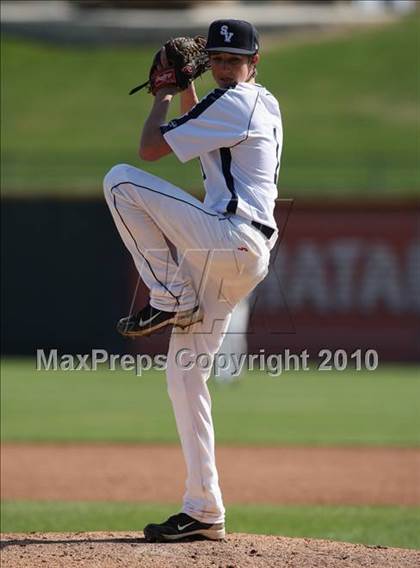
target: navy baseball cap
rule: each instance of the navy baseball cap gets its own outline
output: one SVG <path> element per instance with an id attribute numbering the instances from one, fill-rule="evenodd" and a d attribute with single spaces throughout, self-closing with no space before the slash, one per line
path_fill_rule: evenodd
<path id="1" fill-rule="evenodd" d="M 258 33 L 255 27 L 250 23 L 242 20 L 230 19 L 224 20 L 217 20 L 211 23 L 208 33 L 207 45 L 205 49 L 209 52 L 224 52 L 251 55 L 257 53 L 259 48 Z"/>

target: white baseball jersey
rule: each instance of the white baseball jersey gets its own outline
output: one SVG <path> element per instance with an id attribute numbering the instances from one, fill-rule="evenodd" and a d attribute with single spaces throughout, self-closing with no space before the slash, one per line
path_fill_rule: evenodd
<path id="1" fill-rule="evenodd" d="M 275 228 L 274 212 L 283 136 L 281 117 L 278 102 L 262 85 L 242 82 L 229 89 L 217 88 L 211 92 L 182 117 L 172 120 L 161 128 L 164 138 L 180 161 L 185 162 L 198 157 L 201 164 L 206 192 L 205 205 L 217 213 L 226 214 L 235 214 L 247 219 Z"/>

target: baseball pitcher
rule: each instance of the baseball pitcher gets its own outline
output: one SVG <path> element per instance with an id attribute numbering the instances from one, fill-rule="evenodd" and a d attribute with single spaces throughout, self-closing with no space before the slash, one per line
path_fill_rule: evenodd
<path id="1" fill-rule="evenodd" d="M 146 541 L 170 541 L 199 536 L 217 540 L 225 536 L 225 512 L 216 468 L 211 403 L 207 383 L 211 370 L 209 365 L 198 364 L 205 356 L 210 362 L 220 347 L 233 310 L 264 278 L 268 271 L 270 252 L 276 241 L 278 232 L 273 214 L 275 203 L 282 145 L 282 125 L 278 102 L 263 86 L 255 82 L 259 53 L 258 35 L 253 25 L 241 20 L 217 20 L 210 25 L 207 38 L 178 38 L 171 40 L 158 52 L 151 67 L 148 84 L 154 99 L 152 108 L 142 130 L 139 152 L 141 160 L 155 161 L 173 152 L 182 163 L 195 159 L 200 161 L 206 194 L 204 203 L 165 180 L 126 164 L 117 165 L 110 170 L 103 181 L 106 200 L 121 237 L 132 256 L 138 272 L 150 291 L 150 302 L 138 313 L 122 318 L 116 328 L 126 337 L 146 336 L 169 325 L 173 326 L 168 354 L 167 383 L 187 468 L 186 490 L 181 511 L 160 524 L 148 524 L 144 530 Z M 217 86 L 199 102 L 195 92 L 193 79 L 209 67 Z M 173 99 L 178 93 L 180 98 L 182 116 L 168 122 L 166 117 Z M 166 239 L 177 247 L 177 262 L 171 257 Z"/>

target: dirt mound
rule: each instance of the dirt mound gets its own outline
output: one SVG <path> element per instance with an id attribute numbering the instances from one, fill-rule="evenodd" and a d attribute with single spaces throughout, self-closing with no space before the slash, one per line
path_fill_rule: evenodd
<path id="1" fill-rule="evenodd" d="M 245 567 L 260 568 L 282 568 L 310 568 L 355 567 L 400 568 L 418 567 L 420 563 L 420 551 L 381 547 L 373 547 L 323 540 L 301 539 L 243 534 L 230 534 L 223 542 L 200 541 L 164 544 L 146 544 L 141 533 L 112 533 L 95 532 L 91 533 L 49 533 L 3 534 L 1 540 L 1 564 L 3 568 L 71 568 L 75 567 L 104 568 L 124 567 L 151 568 L 241 568 Z"/>

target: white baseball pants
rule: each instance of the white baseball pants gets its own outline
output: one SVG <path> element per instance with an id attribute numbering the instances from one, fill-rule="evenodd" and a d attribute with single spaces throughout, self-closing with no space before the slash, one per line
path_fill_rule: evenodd
<path id="1" fill-rule="evenodd" d="M 150 304 L 165 311 L 182 311 L 193 307 L 199 302 L 205 319 L 184 331 L 177 328 L 173 329 L 168 352 L 167 383 L 187 468 L 186 489 L 182 511 L 198 520 L 208 523 L 224 522 L 224 509 L 215 461 L 214 432 L 211 411 L 211 401 L 206 382 L 211 374 L 211 363 L 221 344 L 234 306 L 267 275 L 270 249 L 274 246 L 277 234 L 268 240 L 246 221 L 234 216 L 228 218 L 207 208 L 197 199 L 166 181 L 124 163 L 112 168 L 104 179 L 104 190 L 107 202 L 119 232 L 132 257 L 141 277 L 150 290 Z M 178 255 L 177 263 L 172 257 L 164 236 L 176 246 Z"/>
<path id="2" fill-rule="evenodd" d="M 246 364 L 239 369 L 236 362 L 240 361 L 242 356 L 248 354 L 248 347 L 247 334 L 251 299 L 247 297 L 242 299 L 233 311 L 229 325 L 224 336 L 224 338 L 217 355 L 221 357 L 221 364 L 215 377 L 219 383 L 229 383 L 238 378 L 243 370 L 247 369 Z"/>

